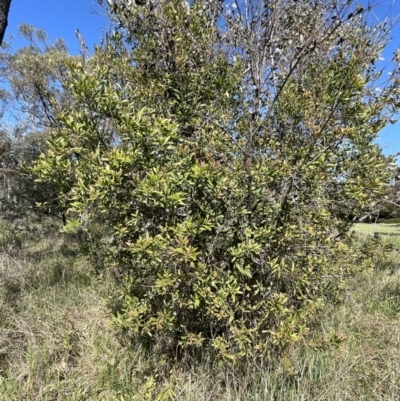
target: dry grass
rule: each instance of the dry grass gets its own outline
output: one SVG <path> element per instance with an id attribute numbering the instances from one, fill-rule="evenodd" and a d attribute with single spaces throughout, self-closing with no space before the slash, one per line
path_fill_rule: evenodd
<path id="1" fill-rule="evenodd" d="M 13 239 L 3 237 L 3 250 L 0 254 L 0 401 L 109 400 L 157 400 L 198 401 L 219 400 L 223 401 L 352 400 L 400 400 L 400 278 L 399 259 L 396 253 L 373 273 L 364 273 L 355 278 L 343 304 L 326 308 L 321 324 L 315 327 L 309 340 L 295 347 L 280 361 L 248 361 L 240 366 L 220 367 L 207 360 L 185 369 L 176 367 L 165 380 L 158 379 L 154 367 L 160 367 L 161 361 L 134 346 L 127 346 L 113 331 L 102 294 L 105 283 L 92 280 L 88 263 L 79 255 L 73 242 L 54 236 L 50 239 L 22 238 L 16 251 L 7 246 Z M 397 235 L 390 239 L 398 246 Z M 355 228 L 360 232 L 365 232 L 364 226 Z"/>

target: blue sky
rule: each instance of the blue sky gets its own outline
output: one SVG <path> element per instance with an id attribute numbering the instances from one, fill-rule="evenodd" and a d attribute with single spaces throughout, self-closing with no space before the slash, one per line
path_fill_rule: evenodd
<path id="1" fill-rule="evenodd" d="M 16 37 L 19 23 L 28 23 L 47 32 L 50 40 L 54 40 L 60 37 L 64 39 L 68 45 L 71 53 L 78 54 L 79 46 L 75 33 L 78 28 L 83 35 L 90 50 L 93 50 L 94 44 L 98 44 L 103 33 L 109 25 L 108 19 L 95 0 L 12 0 L 9 18 L 9 23 L 5 37 L 6 41 L 10 35 L 14 36 L 14 45 L 19 46 Z M 386 154 L 393 154 L 400 151 L 400 123 L 386 127 L 380 134 L 379 143 Z M 400 14 L 400 0 L 378 0 L 373 3 L 382 3 L 382 5 L 373 9 L 377 21 L 388 15 L 393 18 Z M 386 60 L 390 59 L 393 53 L 400 45 L 400 22 L 392 32 L 393 40 L 383 55 Z M 361 0 L 360 3 L 366 4 L 366 0 Z M 382 67 L 386 61 L 382 61 Z"/>
<path id="2" fill-rule="evenodd" d="M 92 50 L 94 44 L 98 44 L 102 35 L 103 30 L 109 26 L 108 20 L 100 6 L 93 0 L 12 0 L 5 40 L 8 40 L 10 35 L 14 36 L 15 41 L 18 30 L 18 25 L 22 23 L 27 23 L 41 29 L 46 31 L 51 41 L 60 38 L 64 39 L 68 45 L 70 52 L 77 55 L 79 51 L 79 44 L 76 37 L 75 32 L 78 29 L 85 38 L 90 50 Z M 18 46 L 18 41 L 14 43 Z"/>

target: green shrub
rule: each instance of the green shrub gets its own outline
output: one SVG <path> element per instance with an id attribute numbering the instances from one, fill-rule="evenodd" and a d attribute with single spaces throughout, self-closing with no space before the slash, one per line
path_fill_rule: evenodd
<path id="1" fill-rule="evenodd" d="M 259 68 L 271 77 L 266 87 L 256 80 L 256 63 L 262 51 L 257 45 L 256 29 L 243 33 L 235 22 L 224 37 L 217 10 L 200 1 L 190 6 L 179 0 L 161 0 L 146 6 L 127 5 L 117 1 L 110 4 L 112 15 L 125 30 L 115 31 L 86 63 L 70 63 L 70 79 L 64 84 L 73 103 L 58 116 L 59 128 L 53 131 L 47 153 L 42 155 L 34 170 L 43 180 L 59 184 L 60 199 L 78 219 L 69 223 L 71 231 L 84 220 L 89 237 L 94 238 L 94 254 L 102 252 L 101 265 L 116 276 L 118 288 L 114 323 L 147 344 L 157 344 L 161 351 L 176 357 L 182 348 L 211 347 L 221 357 L 233 361 L 244 355 L 266 355 L 301 339 L 327 299 L 337 299 L 349 275 L 372 264 L 376 250 L 373 242 L 359 250 L 347 232 L 351 224 L 335 217 L 339 209 L 347 215 L 356 215 L 382 195 L 387 177 L 385 159 L 373 141 L 380 128 L 385 124 L 397 93 L 396 88 L 370 94 L 371 60 L 380 55 L 375 36 L 359 17 L 351 26 L 333 30 L 323 8 L 318 14 L 304 4 L 304 14 L 287 2 L 279 3 L 281 18 L 293 17 L 316 48 L 298 57 L 293 71 L 284 61 L 276 68 L 267 63 Z M 283 33 L 292 34 L 281 19 L 282 30 L 276 38 L 286 56 L 293 57 L 294 48 Z M 327 54 L 328 48 L 344 37 L 352 46 Z M 91 237 L 91 228 L 97 226 L 104 223 L 106 236 Z M 257 29 L 268 29 L 269 19 Z"/>

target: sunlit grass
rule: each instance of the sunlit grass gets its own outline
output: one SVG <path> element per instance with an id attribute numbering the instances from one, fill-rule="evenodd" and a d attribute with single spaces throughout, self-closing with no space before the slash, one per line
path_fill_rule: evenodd
<path id="1" fill-rule="evenodd" d="M 356 223 L 353 228 L 355 232 L 365 234 L 372 234 L 377 233 L 395 235 L 400 235 L 400 224 L 391 224 L 393 225 L 385 224 L 374 224 L 360 223 Z"/>

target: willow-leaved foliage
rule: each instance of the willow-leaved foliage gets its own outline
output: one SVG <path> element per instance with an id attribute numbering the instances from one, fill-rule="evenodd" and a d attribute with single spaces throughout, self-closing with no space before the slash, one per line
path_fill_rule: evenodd
<path id="1" fill-rule="evenodd" d="M 234 359 L 244 355 L 264 355 L 301 339 L 326 299 L 335 297 L 348 275 L 372 261 L 372 247 L 357 251 L 347 233 L 350 219 L 381 196 L 387 178 L 385 159 L 373 140 L 397 105 L 396 87 L 377 93 L 369 88 L 375 73 L 371 62 L 381 50 L 360 11 L 350 30 L 345 16 L 352 5 L 336 9 L 342 22 L 335 28 L 328 2 L 277 1 L 271 2 L 241 2 L 227 15 L 223 9 L 204 1 L 158 0 L 140 6 L 119 1 L 109 2 L 109 12 L 120 28 L 109 34 L 105 43 L 87 63 L 72 63 L 65 89 L 75 101 L 57 117 L 61 128 L 54 130 L 47 154 L 43 154 L 34 171 L 43 179 L 59 183 L 61 198 L 73 216 L 83 216 L 89 234 L 99 220 L 111 234 L 95 244 L 105 254 L 101 266 L 116 273 L 119 290 L 120 308 L 115 314 L 115 323 L 146 343 L 159 343 L 174 356 L 178 348 L 211 346 L 223 358 Z M 294 44 L 291 35 L 304 43 L 304 49 Z M 344 38 L 346 46 L 336 44 Z"/>

